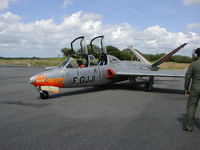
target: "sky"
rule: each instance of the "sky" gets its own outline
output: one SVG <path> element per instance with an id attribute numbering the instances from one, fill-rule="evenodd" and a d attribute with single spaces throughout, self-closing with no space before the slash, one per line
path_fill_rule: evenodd
<path id="1" fill-rule="evenodd" d="M 0 0 L 0 57 L 56 57 L 63 54 L 61 54 L 60 50 L 65 47 L 70 48 L 70 42 L 75 38 L 79 36 L 85 36 L 87 44 L 94 36 L 105 35 L 105 43 L 116 47 L 120 49 L 125 49 L 129 44 L 143 53 L 152 54 L 169 52 L 183 43 L 188 43 L 185 48 L 178 52 L 179 55 L 191 56 L 193 49 L 200 47 L 200 0 Z"/>

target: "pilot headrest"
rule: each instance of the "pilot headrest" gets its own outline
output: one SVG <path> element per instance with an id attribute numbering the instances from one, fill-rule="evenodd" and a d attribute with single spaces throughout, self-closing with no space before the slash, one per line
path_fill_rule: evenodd
<path id="1" fill-rule="evenodd" d="M 78 62 L 80 63 L 84 61 L 80 58 L 78 58 L 77 61 Z"/>

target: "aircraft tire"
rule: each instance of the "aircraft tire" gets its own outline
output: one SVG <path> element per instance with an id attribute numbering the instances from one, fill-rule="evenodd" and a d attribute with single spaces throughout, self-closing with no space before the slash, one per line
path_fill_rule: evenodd
<path id="1" fill-rule="evenodd" d="M 40 91 L 40 98 L 43 99 L 47 99 L 49 97 L 49 93 L 46 91 Z"/>

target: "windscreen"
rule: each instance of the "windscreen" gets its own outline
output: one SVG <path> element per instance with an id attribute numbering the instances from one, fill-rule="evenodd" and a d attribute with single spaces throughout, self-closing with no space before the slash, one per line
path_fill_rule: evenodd
<path id="1" fill-rule="evenodd" d="M 60 66 L 60 67 L 65 68 L 77 68 L 78 66 L 77 61 L 70 57 L 71 58 L 67 58 Z"/>
<path id="2" fill-rule="evenodd" d="M 60 66 L 60 67 L 64 68 L 66 65 L 70 60 L 70 58 L 68 58 L 64 61 L 63 62 Z"/>

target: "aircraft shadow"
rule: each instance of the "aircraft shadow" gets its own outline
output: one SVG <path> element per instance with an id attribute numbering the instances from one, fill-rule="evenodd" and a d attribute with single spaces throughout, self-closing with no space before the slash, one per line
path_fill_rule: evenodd
<path id="1" fill-rule="evenodd" d="M 144 83 L 140 82 L 142 83 L 131 84 L 127 82 L 126 83 L 122 83 L 118 84 L 119 83 L 112 85 L 110 85 L 110 88 L 108 85 L 108 88 L 115 90 L 116 89 L 128 90 L 137 91 L 142 91 L 146 92 L 145 90 Z M 182 94 L 180 95 L 184 94 L 184 90 L 174 89 L 163 88 L 153 87 L 153 90 L 150 92 L 157 93 L 162 93 L 177 94 Z"/>
<path id="2" fill-rule="evenodd" d="M 153 91 L 151 92 L 160 93 L 173 94 L 179 94 L 183 95 L 184 94 L 184 90 L 174 89 L 160 88 L 153 88 Z"/>
<path id="3" fill-rule="evenodd" d="M 183 126 L 186 122 L 186 114 L 182 114 L 182 116 L 178 118 L 178 120 Z M 196 126 L 200 131 L 200 119 L 199 118 L 195 118 L 194 122 L 194 126 Z"/>
<path id="4" fill-rule="evenodd" d="M 0 103 L 1 104 L 15 105 L 27 107 L 31 107 L 40 108 L 45 107 L 51 104 L 38 104 L 26 102 L 20 101 L 3 101 L 1 102 Z"/>
<path id="5" fill-rule="evenodd" d="M 78 91 L 75 87 L 73 91 L 70 91 L 56 94 L 52 95 L 49 96 L 49 99 L 51 99 L 67 96 L 71 96 L 79 94 L 83 94 L 95 92 L 106 90 L 108 89 L 103 87 L 94 88 L 96 87 L 92 87 L 88 88 L 88 87 L 85 89 L 78 89 Z"/>
<path id="6" fill-rule="evenodd" d="M 123 90 L 140 91 L 145 92 L 144 83 L 140 83 L 132 84 L 128 82 L 124 82 L 120 83 L 117 83 L 109 85 L 99 86 L 92 87 L 88 87 L 81 89 L 76 89 L 75 87 L 73 91 L 71 91 L 65 92 L 52 95 L 49 96 L 49 99 L 52 99 L 67 96 L 71 96 L 79 94 L 83 94 L 96 92 L 101 91 L 110 90 Z M 182 90 L 176 89 L 158 88 L 154 87 L 152 91 L 154 93 L 161 93 L 178 94 L 184 94 L 184 91 Z"/>

